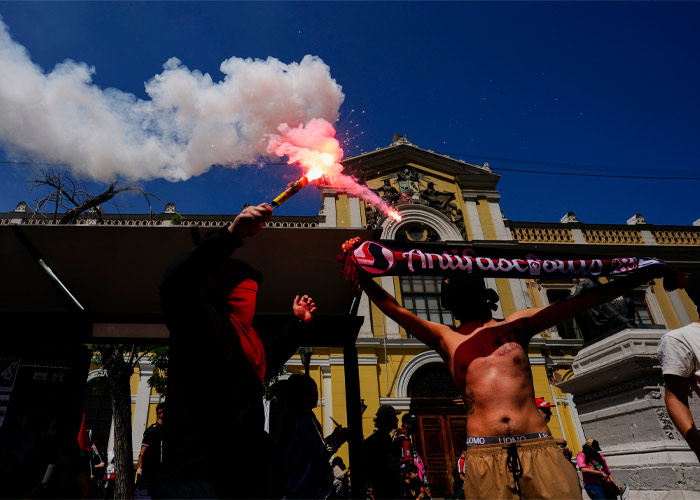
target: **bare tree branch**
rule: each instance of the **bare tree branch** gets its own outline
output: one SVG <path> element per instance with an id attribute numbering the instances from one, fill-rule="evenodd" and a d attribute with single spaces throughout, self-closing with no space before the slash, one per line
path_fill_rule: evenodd
<path id="1" fill-rule="evenodd" d="M 35 210 L 31 220 L 33 221 L 40 216 L 48 218 L 45 214 L 45 207 L 49 204 L 53 204 L 53 217 L 52 222 L 60 224 L 71 224 L 76 222 L 84 212 L 92 211 L 99 224 L 105 223 L 100 208 L 104 204 L 109 202 L 115 206 L 120 213 L 119 205 L 111 200 L 118 195 L 125 192 L 134 191 L 139 193 L 144 197 L 149 208 L 149 218 L 154 214 L 152 200 L 156 200 L 165 207 L 166 203 L 153 193 L 147 192 L 137 186 L 128 186 L 118 187 L 116 181 L 111 183 L 106 190 L 96 195 L 90 194 L 83 183 L 73 179 L 67 171 L 56 171 L 52 169 L 42 169 L 37 173 L 37 177 L 29 181 L 32 190 L 48 189 L 49 193 L 35 201 Z M 58 221 L 60 209 L 65 212 Z"/>

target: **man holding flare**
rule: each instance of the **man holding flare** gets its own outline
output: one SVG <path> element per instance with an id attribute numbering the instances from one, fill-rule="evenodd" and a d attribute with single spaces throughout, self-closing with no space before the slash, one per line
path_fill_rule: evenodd
<path id="1" fill-rule="evenodd" d="M 274 376 L 299 346 L 299 341 L 316 311 L 314 300 L 306 294 L 292 299 L 293 320 L 280 330 L 259 335 L 253 324 L 258 289 L 262 282 L 262 274 L 248 264 L 228 258 L 245 240 L 256 235 L 273 214 L 269 204 L 245 207 L 228 227 L 209 232 L 167 269 L 160 287 L 161 304 L 170 336 L 168 403 L 168 425 L 164 427 L 162 479 L 154 498 L 269 498 L 273 495 L 276 476 L 269 459 L 273 451 L 269 436 L 264 432 L 263 383 Z"/>

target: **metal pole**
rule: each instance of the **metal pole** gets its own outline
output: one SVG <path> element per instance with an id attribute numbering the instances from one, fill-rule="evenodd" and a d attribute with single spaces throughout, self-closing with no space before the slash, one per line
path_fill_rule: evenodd
<path id="1" fill-rule="evenodd" d="M 363 445 L 364 439 L 362 425 L 362 417 L 360 393 L 358 353 L 353 339 L 352 343 L 348 342 L 344 347 L 344 365 L 347 420 L 350 432 L 349 445 L 349 459 L 352 472 L 351 485 L 351 499 L 366 499 L 365 482 L 365 475 L 363 451 Z"/>
<path id="2" fill-rule="evenodd" d="M 70 301 L 72 305 L 76 307 L 80 311 L 84 313 L 85 309 L 77 299 L 64 284 L 44 260 L 39 252 L 24 233 L 14 224 L 11 228 L 16 237 L 30 254 L 37 262 L 41 268 L 54 283 L 62 294 Z"/>
<path id="3" fill-rule="evenodd" d="M 557 415 L 561 433 L 563 438 L 566 439 L 566 434 L 565 434 L 562 420 L 557 401 L 554 392 L 553 387 L 550 382 L 549 384 L 550 390 Z"/>

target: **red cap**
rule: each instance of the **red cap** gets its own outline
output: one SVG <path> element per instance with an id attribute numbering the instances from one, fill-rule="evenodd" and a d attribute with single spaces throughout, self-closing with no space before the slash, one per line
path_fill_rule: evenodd
<path id="1" fill-rule="evenodd" d="M 543 398 L 535 398 L 535 401 L 537 408 L 550 408 L 554 406 L 555 405 L 550 404 Z"/>

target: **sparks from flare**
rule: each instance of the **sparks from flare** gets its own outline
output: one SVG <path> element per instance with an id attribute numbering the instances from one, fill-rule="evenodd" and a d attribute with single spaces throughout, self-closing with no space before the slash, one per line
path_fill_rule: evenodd
<path id="1" fill-rule="evenodd" d="M 287 164 L 298 164 L 304 170 L 304 176 L 291 184 L 287 190 L 275 200 L 284 196 L 283 202 L 307 183 L 299 185 L 304 177 L 308 183 L 323 178 L 325 184 L 361 198 L 375 206 L 395 221 L 401 221 L 401 215 L 368 187 L 358 184 L 352 177 L 342 174 L 343 166 L 339 163 L 342 159 L 344 154 L 335 135 L 335 130 L 331 124 L 325 120 L 316 118 L 310 121 L 305 125 L 301 124 L 297 127 L 291 127 L 286 124 L 281 124 L 278 128 L 279 134 L 270 135 L 267 151 L 281 157 L 288 156 Z M 295 190 L 291 189 L 294 184 Z"/>

